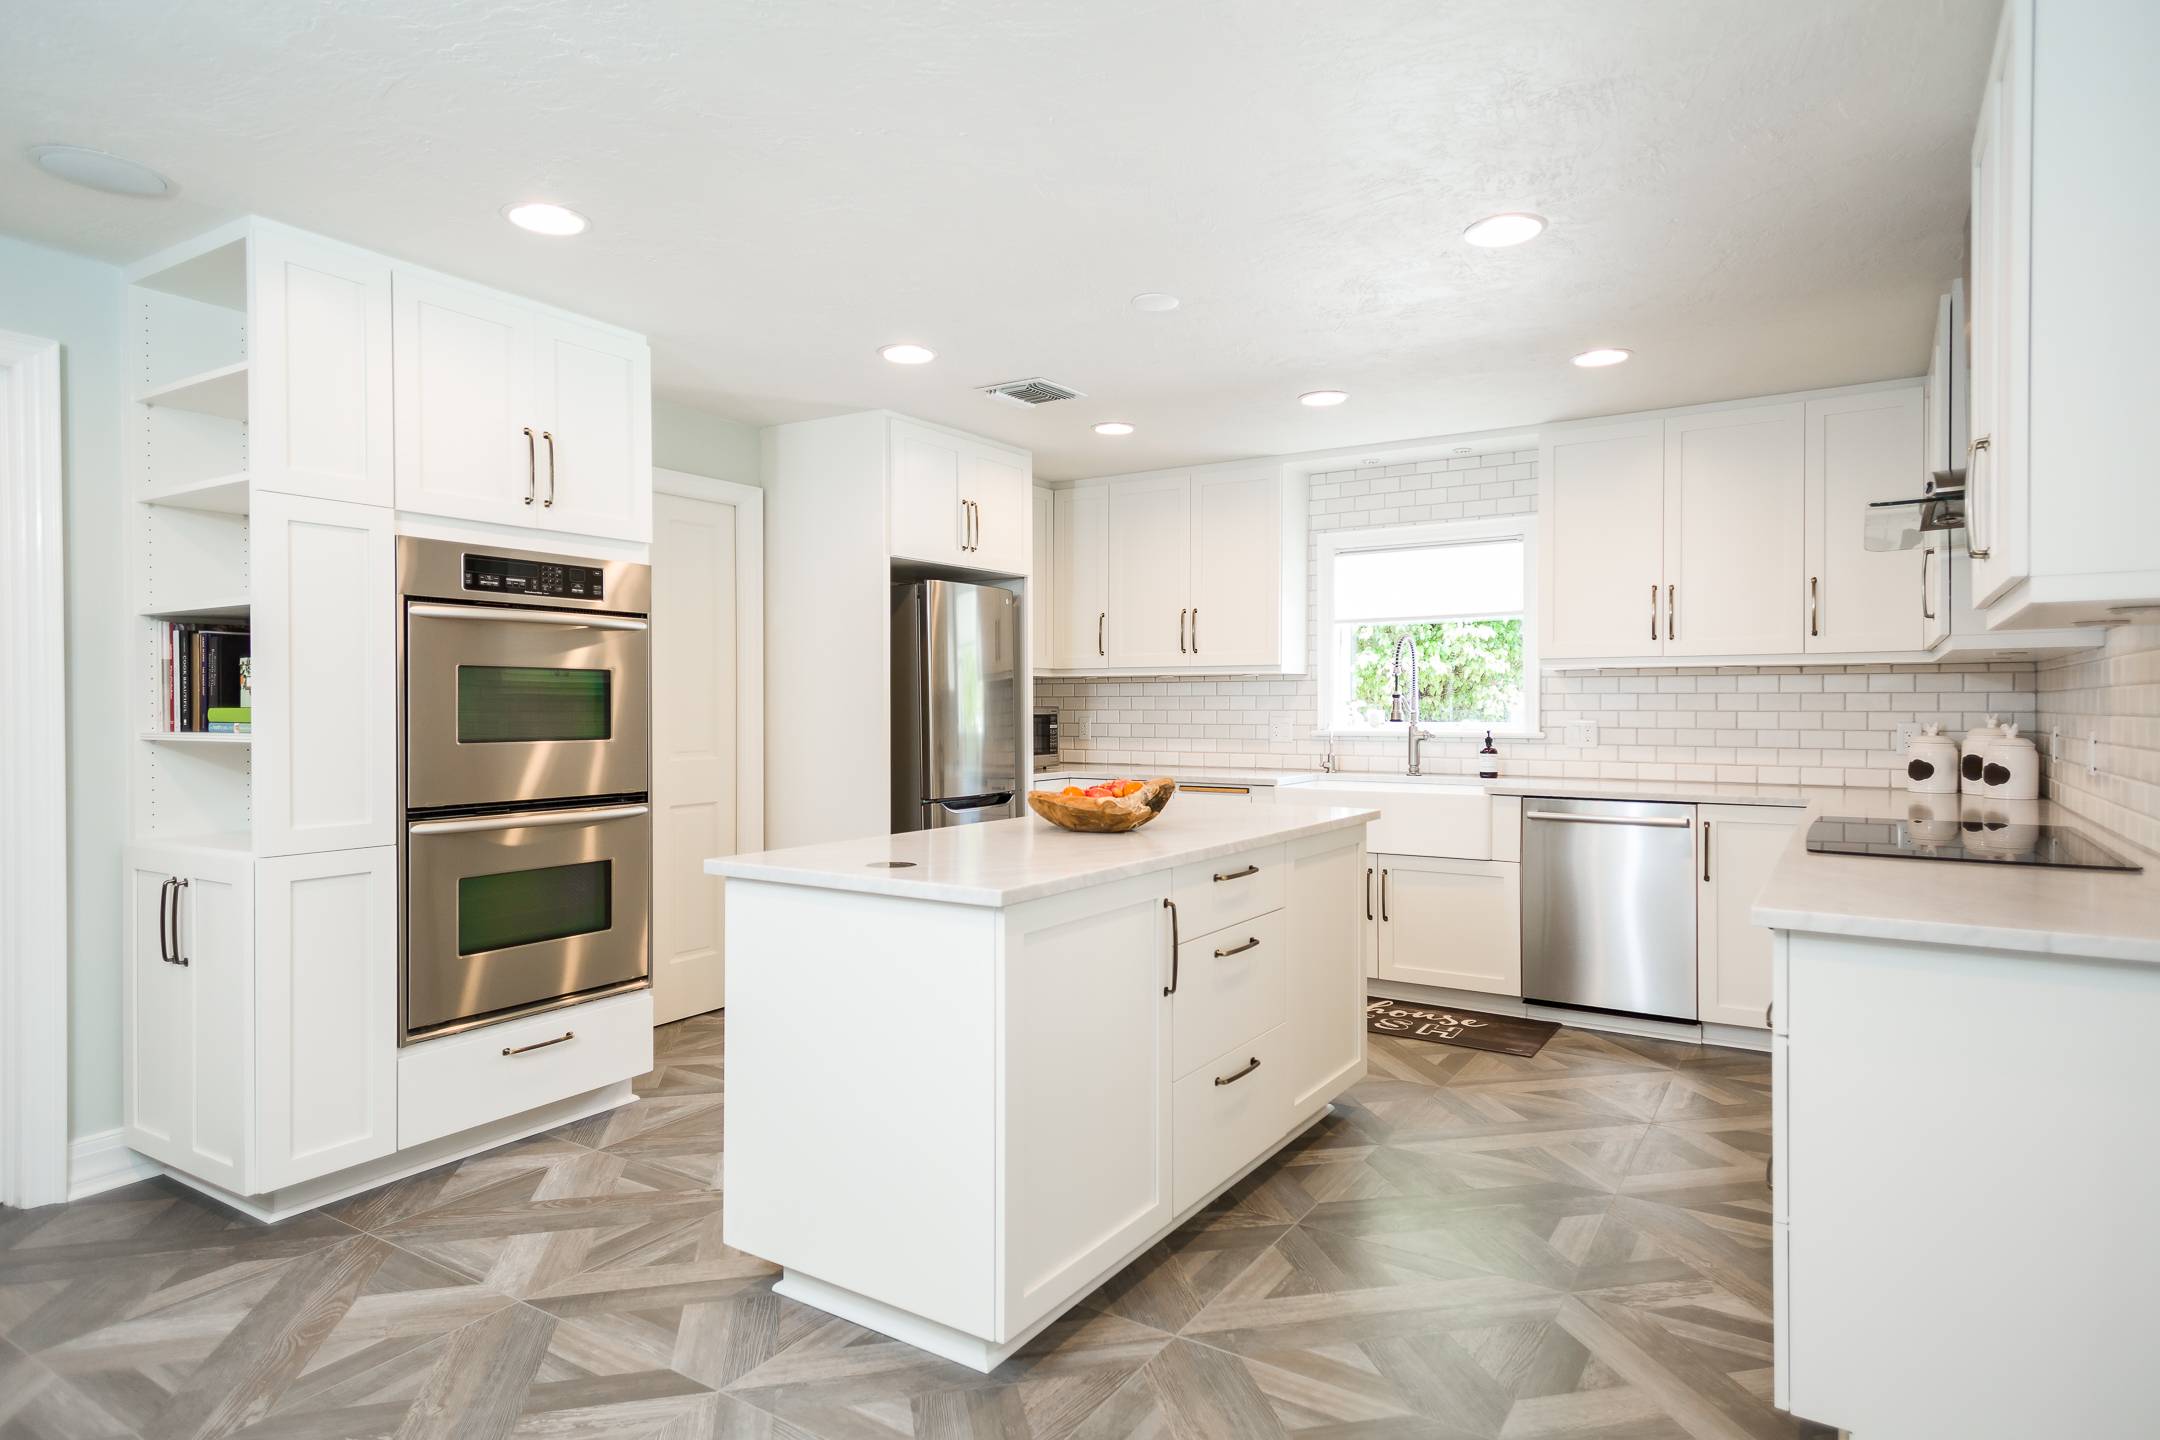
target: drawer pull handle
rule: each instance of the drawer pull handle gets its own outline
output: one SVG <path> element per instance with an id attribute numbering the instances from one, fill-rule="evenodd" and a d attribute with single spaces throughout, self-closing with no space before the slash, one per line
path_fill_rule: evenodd
<path id="1" fill-rule="evenodd" d="M 1214 1085 L 1218 1087 L 1229 1085 L 1235 1083 L 1259 1068 L 1261 1061 L 1257 1056 L 1250 1058 L 1245 1066 L 1228 1076 L 1219 1076 L 1214 1078 Z"/>
<path id="2" fill-rule="evenodd" d="M 1173 996 L 1177 992 L 1179 977 L 1179 952 L 1180 948 L 1178 912 L 1174 902 L 1166 898 L 1162 902 L 1170 917 L 1170 951 L 1172 963 L 1170 983 L 1162 992 L 1165 997 Z"/>
<path id="3" fill-rule="evenodd" d="M 1251 786 L 1231 786 L 1183 784 L 1178 788 L 1185 793 L 1250 795 Z"/>
<path id="4" fill-rule="evenodd" d="M 1257 947 L 1261 943 L 1259 937 L 1250 937 L 1241 944 L 1225 948 L 1217 948 L 1214 952 L 1216 958 L 1225 958 L 1239 954 Z"/>
<path id="5" fill-rule="evenodd" d="M 506 1057 L 518 1055 L 564 1043 L 574 1038 L 574 1031 L 567 1031 L 558 1037 L 518 1047 L 505 1047 L 501 1053 Z"/>
<path id="6" fill-rule="evenodd" d="M 1773 1022 L 1774 1000 L 1766 1005 L 1764 1024 L 1766 1028 L 1774 1028 Z"/>
<path id="7" fill-rule="evenodd" d="M 1258 873 L 1259 869 L 1257 865 L 1250 864 L 1240 870 L 1224 873 L 1220 872 L 1213 874 L 1213 880 L 1218 883 L 1244 878 Z"/>

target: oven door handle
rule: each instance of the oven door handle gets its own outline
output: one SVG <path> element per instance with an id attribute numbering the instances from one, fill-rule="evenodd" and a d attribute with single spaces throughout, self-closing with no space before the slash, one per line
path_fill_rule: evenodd
<path id="1" fill-rule="evenodd" d="M 649 621 L 629 617 L 536 609 L 450 605 L 414 602 L 407 605 L 407 613 L 414 617 L 434 619 L 576 626 L 607 630 L 644 632 L 649 629 Z"/>
<path id="2" fill-rule="evenodd" d="M 649 806 L 642 804 L 622 806 L 512 814 L 414 822 L 408 827 L 412 836 L 434 836 L 577 824 L 588 824 L 633 818 L 649 814 Z"/>

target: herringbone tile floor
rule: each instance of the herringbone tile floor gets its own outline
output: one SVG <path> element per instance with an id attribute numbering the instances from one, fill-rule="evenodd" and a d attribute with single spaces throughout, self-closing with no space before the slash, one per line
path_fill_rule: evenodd
<path id="1" fill-rule="evenodd" d="M 773 1295 L 772 1268 L 721 1241 L 722 1020 L 706 1017 L 665 1028 L 640 1104 L 398 1183 L 280 1227 L 262 1228 L 163 1180 L 36 1212 L 0 1211 L 0 1436 L 7 1440 L 430 1437 L 648 1437 L 652 1440 L 867 1440 L 871 1437 L 1159 1437 L 1163 1440 L 1757 1437 L 1824 1435 L 1771 1409 L 1768 1057 L 1564 1031 L 1532 1060 L 1373 1036 L 1368 1080 L 1289 1150 L 1103 1287 L 1011 1362 L 985 1377 Z"/>

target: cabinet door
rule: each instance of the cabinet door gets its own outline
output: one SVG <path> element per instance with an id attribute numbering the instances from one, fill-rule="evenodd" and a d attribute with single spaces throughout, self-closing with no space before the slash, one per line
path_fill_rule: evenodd
<path id="1" fill-rule="evenodd" d="M 1108 533 L 1120 537 L 1108 555 L 1107 665 L 1114 667 L 1186 668 L 1194 662 L 1190 650 L 1191 496 L 1186 475 L 1121 482 L 1109 486 Z"/>
<path id="2" fill-rule="evenodd" d="M 970 568 L 1022 576 L 1030 570 L 1033 490 L 1029 466 L 1024 457 L 1014 452 L 984 447 L 970 447 L 962 458 L 960 493 L 973 507 L 970 519 L 973 527 L 965 562 Z"/>
<path id="3" fill-rule="evenodd" d="M 1807 623 L 1803 649 L 1824 654 L 1913 650 L 1923 643 L 1922 551 L 1872 552 L 1865 547 L 1865 519 L 1870 502 L 1912 497 L 1923 479 L 1925 401 L 1920 387 L 1910 387 L 1810 401 L 1806 404 Z"/>
<path id="4" fill-rule="evenodd" d="M 1052 664 L 1059 669 L 1096 669 L 1108 664 L 1110 490 L 1104 486 L 1087 486 L 1055 490 L 1052 535 L 1054 606 Z"/>
<path id="5" fill-rule="evenodd" d="M 1665 655 L 1788 654 L 1800 651 L 1804 630 L 1800 593 L 1804 587 L 1804 406 L 1791 402 L 1667 418 L 1665 424 Z"/>
<path id="6" fill-rule="evenodd" d="M 392 846 L 263 860 L 258 873 L 255 976 L 255 1050 L 260 1064 L 255 1117 L 259 1135 L 257 1185 L 263 1192 L 327 1174 L 390 1154 L 397 1148 L 396 847 Z"/>
<path id="7" fill-rule="evenodd" d="M 970 564 L 968 553 L 962 547 L 966 524 L 961 502 L 961 475 L 969 447 L 955 436 L 896 422 L 892 426 L 892 472 L 890 506 L 890 549 L 893 556 L 949 564 Z"/>
<path id="8" fill-rule="evenodd" d="M 1027 594 L 1032 664 L 1037 669 L 1051 666 L 1055 631 L 1054 542 L 1055 509 L 1052 491 L 1036 486 L 1033 490 L 1031 516 L 1032 540 L 1032 563 Z"/>
<path id="9" fill-rule="evenodd" d="M 1378 974 L 1384 978 L 1433 986 L 1513 996 L 1521 995 L 1520 865 L 1498 862 L 1448 860 L 1397 855 L 1378 855 L 1380 908 Z"/>
<path id="10" fill-rule="evenodd" d="M 1706 805 L 1701 808 L 1703 872 L 1698 877 L 1698 1017 L 1706 1022 L 1765 1029 L 1772 992 L 1771 931 L 1754 924 L 1750 914 L 1756 897 L 1788 846 L 1802 811 L 1777 807 Z"/>
<path id="11" fill-rule="evenodd" d="M 1546 658 L 1597 658 L 1654 655 L 1663 652 L 1664 443 L 1662 422 L 1652 419 L 1573 427 L 1547 433 L 1540 446 L 1541 522 L 1541 654 Z"/>
<path id="12" fill-rule="evenodd" d="M 396 497 L 399 508 L 433 515 L 530 526 L 538 521 L 540 415 L 533 396 L 534 313 L 529 306 L 483 288 L 400 266 L 393 275 L 393 371 L 395 402 Z"/>
<path id="13" fill-rule="evenodd" d="M 642 338 L 544 313 L 536 323 L 536 409 L 542 434 L 538 461 L 539 519 L 551 529 L 647 543 L 651 537 L 650 349 Z"/>
<path id="14" fill-rule="evenodd" d="M 251 671 L 255 716 L 253 810 L 256 849 L 266 856 L 395 844 L 398 815 L 394 646 L 397 622 L 393 512 L 377 507 L 268 494 L 258 497 L 251 523 L 253 590 Z"/>
<path id="15" fill-rule="evenodd" d="M 1363 920 L 1365 855 L 1359 843 L 1307 850 L 1294 841 L 1289 858 L 1282 926 L 1288 995 L 1285 1053 L 1289 1113 L 1284 1125 L 1328 1102 L 1365 1073 L 1365 991 L 1364 938 L 1372 929 Z"/>
<path id="16" fill-rule="evenodd" d="M 1951 633 L 1950 607 L 1952 563 L 1946 551 L 1946 535 L 1936 535 L 1920 550 L 1922 607 L 1921 624 L 1921 646 L 1926 649 L 1932 649 Z"/>
<path id="17" fill-rule="evenodd" d="M 392 271 L 388 259 L 266 224 L 250 240 L 253 301 L 251 327 L 247 465 L 255 489 L 385 506 L 394 504 L 392 361 Z"/>
<path id="18" fill-rule="evenodd" d="M 172 893 L 186 868 L 184 859 L 154 849 L 131 847 L 126 864 L 126 914 L 127 956 L 124 991 L 123 1080 L 124 1116 L 129 1146 L 155 1157 L 178 1162 L 190 1136 L 192 1037 L 186 1018 L 190 1013 L 190 977 L 176 962 L 170 931 Z"/>
<path id="19" fill-rule="evenodd" d="M 1281 483 L 1278 475 L 1258 474 L 1203 475 L 1191 480 L 1191 618 L 1188 624 L 1191 664 L 1208 666 L 1280 663 L 1281 574 Z"/>
<path id="20" fill-rule="evenodd" d="M 2031 0 L 2012 0 L 2005 5 L 1973 146 L 1971 167 L 1970 422 L 1972 451 L 1966 459 L 1974 606 L 1984 607 L 2026 576 L 2030 310 L 2032 15 Z"/>

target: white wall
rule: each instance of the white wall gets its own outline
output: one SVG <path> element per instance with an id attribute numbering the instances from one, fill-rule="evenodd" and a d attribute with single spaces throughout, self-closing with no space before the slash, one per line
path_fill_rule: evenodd
<path id="1" fill-rule="evenodd" d="M 713 412 L 656 396 L 653 401 L 653 462 L 656 467 L 755 486 L 761 484 L 759 429 Z"/>
<path id="2" fill-rule="evenodd" d="M 124 286 L 115 267 L 0 237 L 0 329 L 56 340 L 61 344 L 64 415 L 70 854 L 70 1133 L 79 1136 L 112 1128 L 121 1122 L 119 1024 L 121 932 L 120 854 L 126 830 L 126 746 L 131 743 L 122 720 L 122 665 L 128 585 L 121 450 L 121 407 Z"/>

